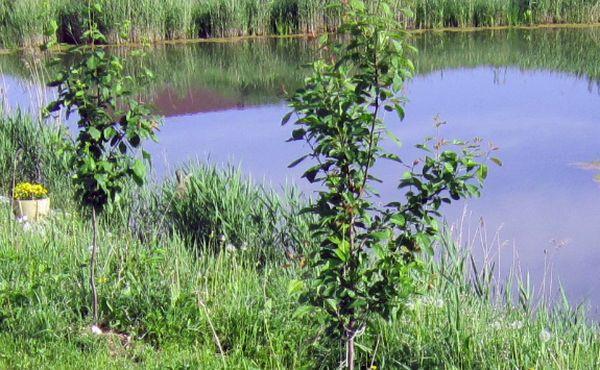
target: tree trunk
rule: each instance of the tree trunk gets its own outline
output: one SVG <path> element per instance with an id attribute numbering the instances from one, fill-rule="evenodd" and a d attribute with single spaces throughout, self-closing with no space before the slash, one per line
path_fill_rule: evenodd
<path id="1" fill-rule="evenodd" d="M 355 366 L 354 361 L 355 363 L 355 348 L 354 341 L 356 333 L 353 329 L 347 331 L 346 346 L 346 365 L 349 370 L 354 370 Z"/>
<path id="2" fill-rule="evenodd" d="M 91 257 L 90 262 L 90 284 L 92 292 L 92 299 L 93 321 L 94 325 L 98 323 L 98 297 L 96 285 L 95 274 L 95 270 L 97 255 L 98 248 L 97 237 L 98 230 L 97 229 L 97 220 L 96 211 L 95 207 L 92 207 L 93 238 L 92 247 Z"/>

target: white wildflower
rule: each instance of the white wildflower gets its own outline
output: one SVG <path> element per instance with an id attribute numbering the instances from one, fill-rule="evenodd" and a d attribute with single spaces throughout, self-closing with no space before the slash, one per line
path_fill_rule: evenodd
<path id="1" fill-rule="evenodd" d="M 541 341 L 545 343 L 549 341 L 552 337 L 552 336 L 551 332 L 545 329 L 543 329 L 540 333 L 540 335 L 539 336 Z"/>
<path id="2" fill-rule="evenodd" d="M 444 305 L 444 300 L 440 298 L 434 299 L 436 298 L 430 297 L 426 297 L 421 301 L 426 305 L 431 306 L 437 308 L 442 308 Z"/>
<path id="3" fill-rule="evenodd" d="M 62 209 L 55 209 L 50 211 L 51 214 L 56 217 L 70 217 L 71 215 L 70 213 Z"/>
<path id="4" fill-rule="evenodd" d="M 32 229 L 32 225 L 28 222 L 24 222 L 22 226 L 23 226 L 23 230 L 26 231 L 30 231 Z"/>
<path id="5" fill-rule="evenodd" d="M 230 243 L 229 243 L 225 246 L 225 250 L 228 252 L 236 252 L 237 250 L 236 246 Z"/>
<path id="6" fill-rule="evenodd" d="M 246 251 L 248 248 L 248 244 L 245 242 L 241 245 L 240 250 L 242 251 Z"/>
<path id="7" fill-rule="evenodd" d="M 9 204 L 10 202 L 10 198 L 9 198 L 5 196 L 0 196 L 0 204 Z"/>
<path id="8" fill-rule="evenodd" d="M 502 327 L 502 326 L 501 322 L 497 321 L 496 321 L 491 324 L 491 327 L 496 330 L 500 330 Z"/>
<path id="9" fill-rule="evenodd" d="M 103 332 L 98 326 L 94 325 L 91 328 L 92 333 L 98 335 L 102 334 Z"/>
<path id="10" fill-rule="evenodd" d="M 522 329 L 524 325 L 522 321 L 519 320 L 511 323 L 510 323 L 509 327 L 514 330 L 518 330 Z"/>
<path id="11" fill-rule="evenodd" d="M 26 215 L 24 215 L 22 216 L 17 218 L 17 222 L 22 223 L 26 223 L 28 219 Z"/>

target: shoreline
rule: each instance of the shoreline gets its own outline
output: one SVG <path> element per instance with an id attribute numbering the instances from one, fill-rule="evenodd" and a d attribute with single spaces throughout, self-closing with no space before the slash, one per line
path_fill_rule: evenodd
<path id="1" fill-rule="evenodd" d="M 199 38 L 182 39 L 168 40 L 169 39 L 155 41 L 147 43 L 131 42 L 101 45 L 101 47 L 122 47 L 135 49 L 136 48 L 152 47 L 164 45 L 180 45 L 210 43 L 233 43 L 251 40 L 288 39 L 315 39 L 322 35 L 328 33 L 324 33 L 310 34 L 306 33 L 285 35 L 252 35 L 229 37 Z M 524 30 L 547 29 L 583 29 L 600 28 L 600 23 L 546 23 L 548 24 L 501 26 L 465 27 L 450 27 L 419 29 L 407 29 L 406 32 L 412 35 L 418 35 L 428 33 L 466 33 L 483 31 L 506 30 L 515 29 Z M 42 45 L 11 48 L 0 48 L 0 55 L 6 55 L 22 51 L 40 51 Z M 46 50 L 51 52 L 58 53 L 64 52 L 74 44 L 63 43 Z"/>

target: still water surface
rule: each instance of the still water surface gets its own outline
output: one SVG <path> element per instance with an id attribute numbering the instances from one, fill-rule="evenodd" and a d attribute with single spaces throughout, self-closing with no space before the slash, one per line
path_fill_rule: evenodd
<path id="1" fill-rule="evenodd" d="M 499 146 L 503 167 L 492 166 L 482 197 L 447 209 L 444 215 L 449 222 L 455 222 L 467 207 L 472 225 L 483 218 L 490 240 L 497 231 L 502 259 L 507 260 L 516 250 L 522 270 L 530 271 L 535 282 L 541 279 L 547 257 L 553 260 L 554 272 L 573 302 L 586 300 L 597 317 L 600 301 L 600 184 L 594 181 L 595 171 L 582 169 L 581 163 L 600 160 L 600 28 L 496 31 L 483 31 L 471 33 L 431 33 L 415 36 L 413 41 L 421 52 L 415 58 L 418 74 L 406 87 L 407 98 L 406 119 L 402 122 L 392 115 L 386 117 L 388 125 L 405 144 L 399 153 L 409 158 L 419 154 L 411 147 L 425 136 L 434 134 L 433 119 L 437 116 L 447 122 L 441 133 L 444 137 L 467 139 L 478 136 Z M 161 47 L 152 51 L 147 62 L 159 76 L 147 95 L 166 119 L 159 136 L 160 143 L 151 145 L 157 176 L 163 177 L 193 159 L 239 164 L 254 179 L 263 179 L 277 186 L 292 182 L 310 194 L 314 189 L 298 179 L 302 169 L 288 169 L 287 165 L 307 150 L 300 144 L 285 143 L 291 128 L 279 126 L 281 118 L 288 110 L 282 96 L 300 86 L 304 72 L 301 65 L 316 54 L 314 43 L 306 40 L 256 40 L 225 44 L 201 44 Z M 8 105 L 27 105 L 40 96 L 23 87 L 25 81 L 37 82 L 27 66 L 35 65 L 35 57 L 24 55 L 0 57 Z M 403 169 L 384 163 L 376 169 L 386 184 L 381 190 L 383 199 L 398 197 L 394 187 Z"/>

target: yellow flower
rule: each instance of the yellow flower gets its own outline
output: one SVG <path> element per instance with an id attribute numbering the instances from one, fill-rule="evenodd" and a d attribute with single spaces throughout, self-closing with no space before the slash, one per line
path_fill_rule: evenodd
<path id="1" fill-rule="evenodd" d="M 44 186 L 40 184 L 25 182 L 23 182 L 16 185 L 13 192 L 14 199 L 19 200 L 28 200 L 41 199 L 46 198 L 48 194 L 48 190 Z"/>

